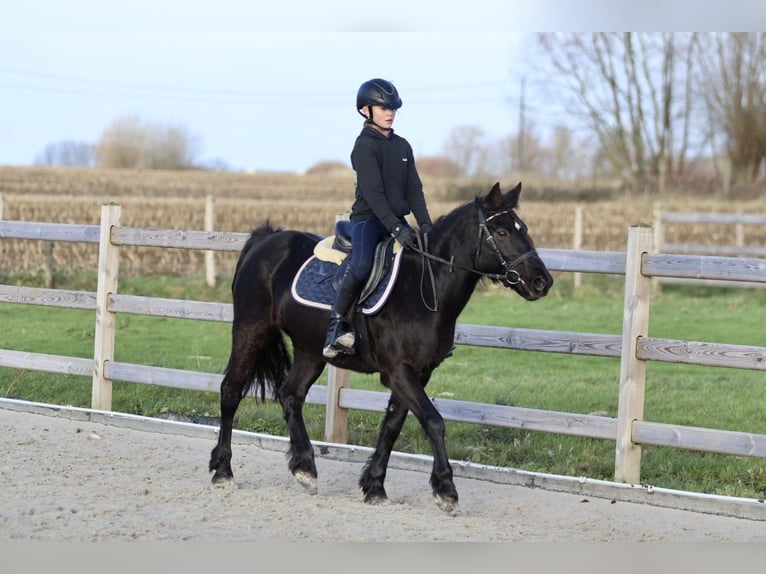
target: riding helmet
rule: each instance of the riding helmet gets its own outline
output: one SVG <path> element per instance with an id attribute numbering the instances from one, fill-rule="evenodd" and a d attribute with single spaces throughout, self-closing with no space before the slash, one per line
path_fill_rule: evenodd
<path id="1" fill-rule="evenodd" d="M 402 107 L 402 101 L 395 86 L 390 82 L 386 80 L 376 78 L 363 83 L 358 90 L 356 102 L 357 111 L 366 106 L 377 105 L 396 110 Z"/>

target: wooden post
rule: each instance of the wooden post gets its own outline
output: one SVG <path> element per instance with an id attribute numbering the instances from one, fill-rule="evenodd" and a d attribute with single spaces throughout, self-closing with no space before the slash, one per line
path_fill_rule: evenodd
<path id="1" fill-rule="evenodd" d="M 92 408 L 100 410 L 112 410 L 112 381 L 106 378 L 105 371 L 106 363 L 114 360 L 114 351 L 116 314 L 110 311 L 108 307 L 109 296 L 117 292 L 119 261 L 119 248 L 111 244 L 111 229 L 120 225 L 121 209 L 119 205 L 111 203 L 102 205 L 98 265 L 98 278 L 96 300 L 96 316 L 94 354 L 94 368 L 92 382 Z"/>
<path id="2" fill-rule="evenodd" d="M 615 481 L 638 484 L 640 480 L 641 446 L 632 442 L 632 429 L 634 421 L 643 420 L 646 370 L 646 361 L 637 358 L 637 344 L 639 337 L 648 336 L 648 326 L 650 306 L 651 280 L 642 274 L 642 255 L 652 252 L 652 228 L 645 226 L 634 226 L 629 229 L 626 264 L 624 305 L 617 426 L 615 473 Z"/>
<path id="3" fill-rule="evenodd" d="M 744 247 L 745 243 L 744 230 L 744 226 L 742 222 L 738 221 L 735 227 L 735 245 L 740 248 Z M 738 216 L 742 216 L 742 211 L 740 207 L 736 212 Z M 738 255 L 739 256 L 743 255 L 741 251 Z"/>
<path id="4" fill-rule="evenodd" d="M 348 410 L 339 406 L 341 389 L 349 387 L 350 373 L 348 370 L 340 369 L 330 365 L 328 370 L 327 399 L 325 423 L 325 438 L 327 442 L 340 443 L 348 443 Z"/>
<path id="5" fill-rule="evenodd" d="M 582 204 L 577 204 L 575 211 L 574 236 L 573 245 L 573 250 L 581 250 L 583 241 L 583 219 L 584 209 Z M 573 285 L 575 291 L 581 287 L 582 281 L 582 273 L 578 272 L 574 272 L 574 281 Z"/>
<path id="6" fill-rule="evenodd" d="M 327 442 L 342 443 L 348 443 L 348 409 L 340 408 L 340 397 L 341 389 L 349 387 L 350 379 L 350 372 L 330 365 L 328 369 L 327 396 L 325 423 L 325 438 Z M 336 213 L 335 222 L 349 219 L 350 212 Z M 334 225 L 330 232 L 334 234 Z"/>
<path id="7" fill-rule="evenodd" d="M 212 250 L 205 250 L 206 281 L 208 286 L 215 287 L 216 281 L 215 252 Z M 214 231 L 214 199 L 212 195 L 207 195 L 205 203 L 204 230 L 207 231 Z"/>
<path id="8" fill-rule="evenodd" d="M 664 231 L 662 205 L 656 201 L 653 208 L 653 253 L 659 253 L 662 251 L 664 243 Z M 661 290 L 662 286 L 661 278 L 652 278 L 652 287 L 659 292 Z"/>

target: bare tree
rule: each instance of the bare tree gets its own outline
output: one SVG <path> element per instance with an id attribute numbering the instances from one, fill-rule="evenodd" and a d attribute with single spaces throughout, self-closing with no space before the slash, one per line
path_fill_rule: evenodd
<path id="1" fill-rule="evenodd" d="M 546 171 L 551 177 L 561 180 L 576 180 L 584 178 L 590 174 L 589 166 L 591 161 L 586 152 L 584 142 L 576 140 L 574 132 L 570 127 L 563 125 L 556 125 L 554 130 L 546 163 L 547 167 Z"/>
<path id="2" fill-rule="evenodd" d="M 485 140 L 485 134 L 480 128 L 473 126 L 462 126 L 451 130 L 443 151 L 444 156 L 459 166 L 462 175 L 472 177 L 481 176 L 487 171 L 488 149 Z"/>
<path id="3" fill-rule="evenodd" d="M 116 120 L 104 130 L 95 150 L 97 163 L 103 167 L 139 168 L 160 169 L 180 169 L 193 167 L 196 153 L 196 139 L 182 126 L 155 124 L 144 122 L 136 117 L 124 117 Z"/>
<path id="4" fill-rule="evenodd" d="M 716 139 L 716 134 L 723 134 L 723 141 L 716 142 L 726 149 L 731 165 L 731 174 L 734 181 L 746 183 L 756 179 L 766 156 L 766 32 L 751 33 L 717 33 L 704 38 L 704 49 L 701 53 L 701 77 L 700 86 L 710 120 L 711 138 Z"/>
<path id="5" fill-rule="evenodd" d="M 43 152 L 36 157 L 35 163 L 39 165 L 77 167 L 89 167 L 94 165 L 94 146 L 89 143 L 68 140 L 48 144 Z"/>
<path id="6" fill-rule="evenodd" d="M 666 172 L 683 167 L 688 139 L 688 124 L 691 120 L 687 106 L 691 85 L 686 80 L 688 68 L 682 64 L 688 59 L 694 43 L 694 35 L 666 33 L 629 33 L 598 33 L 538 34 L 538 40 L 554 67 L 566 82 L 568 92 L 575 97 L 571 111 L 584 118 L 596 136 L 603 156 L 626 181 L 644 186 L 654 179 L 662 189 Z"/>

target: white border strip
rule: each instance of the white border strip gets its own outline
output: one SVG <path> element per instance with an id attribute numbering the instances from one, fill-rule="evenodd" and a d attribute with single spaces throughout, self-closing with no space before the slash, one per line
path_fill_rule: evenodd
<path id="1" fill-rule="evenodd" d="M 404 250 L 399 249 L 395 254 L 391 272 L 392 276 L 388 283 L 384 292 L 376 304 L 369 308 L 363 308 L 361 312 L 365 315 L 374 315 L 385 305 L 397 279 L 401 257 Z M 316 259 L 316 255 L 312 255 L 309 259 L 307 259 L 296 274 L 291 285 L 291 292 L 294 299 L 298 302 L 306 306 L 326 310 L 331 310 L 331 305 L 321 303 L 303 298 L 298 294 L 297 287 L 298 281 L 305 268 L 310 264 L 312 260 Z"/>
<path id="2" fill-rule="evenodd" d="M 450 460 L 455 476 L 504 484 L 607 499 L 751 520 L 766 521 L 766 503 L 762 500 L 714 495 L 592 479 L 584 477 L 572 477 L 525 471 L 512 468 L 481 465 L 469 462 Z M 123 413 L 31 402 L 16 399 L 0 398 L 0 408 L 28 413 L 97 423 L 147 432 L 154 432 L 215 440 L 218 433 L 218 427 L 168 420 Z M 363 464 L 372 452 L 373 448 L 317 441 L 312 441 L 316 457 Z M 233 443 L 254 444 L 266 450 L 285 452 L 289 446 L 289 439 L 285 437 L 233 430 Z M 432 456 L 403 453 L 394 451 L 388 464 L 392 468 L 430 473 L 433 462 Z"/>

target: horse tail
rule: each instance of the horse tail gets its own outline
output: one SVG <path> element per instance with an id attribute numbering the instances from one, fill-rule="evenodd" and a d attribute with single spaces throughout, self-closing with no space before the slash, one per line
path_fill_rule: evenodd
<path id="1" fill-rule="evenodd" d="M 240 253 L 237 263 L 236 263 L 234 275 L 232 281 L 232 289 L 236 281 L 237 275 L 246 257 L 253 248 L 266 238 L 275 233 L 282 231 L 282 227 L 274 227 L 268 219 L 266 221 L 256 228 L 251 231 L 251 234 Z"/>
<path id="2" fill-rule="evenodd" d="M 265 402 L 266 386 L 270 387 L 272 398 L 277 399 L 282 386 L 292 365 L 292 360 L 286 345 L 284 337 L 280 330 L 276 329 L 268 334 L 269 339 L 257 355 L 249 370 L 245 385 L 242 391 L 242 396 L 248 395 L 254 387 L 260 396 L 261 400 Z"/>
<path id="3" fill-rule="evenodd" d="M 256 336 L 259 341 L 256 352 L 248 369 L 244 386 L 242 390 L 242 397 L 248 394 L 255 388 L 262 400 L 265 400 L 266 386 L 270 387 L 274 398 L 277 398 L 279 391 L 283 384 L 292 365 L 292 360 L 282 333 L 276 326 L 271 326 Z M 276 233 L 280 232 L 283 228 L 274 226 L 267 220 L 252 231 L 241 252 L 235 268 L 234 276 L 232 282 L 232 293 L 245 261 L 252 250 L 269 237 Z M 247 341 L 252 333 L 240 342 L 244 347 L 251 345 L 253 341 Z M 244 348 L 240 348 L 241 352 L 246 352 Z"/>

